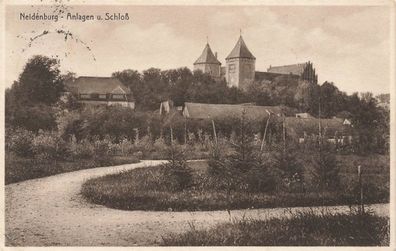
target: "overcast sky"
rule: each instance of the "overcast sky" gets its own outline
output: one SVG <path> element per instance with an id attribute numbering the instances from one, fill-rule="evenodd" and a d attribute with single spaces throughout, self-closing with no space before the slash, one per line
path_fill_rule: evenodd
<path id="1" fill-rule="evenodd" d="M 390 35 L 390 9 L 385 6 L 336 6 L 318 7 L 312 6 L 232 7 L 212 6 L 204 7 L 182 6 L 152 7 L 136 6 L 75 6 L 70 8 L 69 12 L 83 14 L 128 13 L 130 19 L 126 21 L 72 21 L 65 18 L 61 21 L 19 21 L 20 13 L 41 13 L 52 14 L 54 7 L 48 6 L 8 6 L 6 10 L 6 86 L 10 86 L 18 77 L 28 59 L 33 55 L 40 54 L 60 58 L 62 70 L 74 72 L 78 75 L 110 76 L 112 72 L 127 69 L 143 70 L 152 67 L 168 69 L 186 66 L 190 68 L 205 46 L 207 36 L 213 51 L 217 51 L 219 59 L 225 66 L 225 58 L 235 45 L 241 29 L 246 44 L 256 58 L 256 70 L 265 71 L 270 66 L 299 63 L 309 60 L 313 62 L 319 76 L 319 82 L 330 81 L 334 82 L 338 88 L 349 93 L 368 91 L 379 93 L 389 92 L 390 80 Z M 72 39 L 65 40 L 63 35 L 50 32 L 56 29 L 67 30 L 90 47 L 92 51 L 88 50 L 82 43 Z M 28 47 L 29 39 L 43 32 L 48 29 L 49 34 L 36 40 Z"/>

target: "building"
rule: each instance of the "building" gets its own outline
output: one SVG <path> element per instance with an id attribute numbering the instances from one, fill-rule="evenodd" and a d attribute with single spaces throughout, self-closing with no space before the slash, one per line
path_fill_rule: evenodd
<path id="1" fill-rule="evenodd" d="M 133 109 L 135 108 L 135 103 L 131 91 L 116 78 L 108 77 L 96 77 L 82 76 L 72 80 L 66 81 L 65 86 L 66 90 L 66 94 L 71 93 L 75 94 L 79 102 L 86 104 L 95 105 L 119 105 Z"/>
<path id="2" fill-rule="evenodd" d="M 229 87 L 245 88 L 254 81 L 255 75 L 255 63 L 256 59 L 247 47 L 241 35 L 234 48 L 226 58 L 226 75 L 225 77 Z"/>
<path id="3" fill-rule="evenodd" d="M 214 54 L 213 53 L 208 43 L 207 43 L 201 55 L 194 63 L 194 70 L 201 70 L 201 71 L 210 75 L 215 79 L 218 80 L 220 79 L 221 69 L 221 63 L 217 58 L 217 54 L 218 53 Z"/>
<path id="4" fill-rule="evenodd" d="M 352 128 L 351 124 L 345 123 L 345 119 L 337 118 L 324 119 L 312 118 L 314 117 L 307 118 L 289 117 L 285 117 L 285 125 L 288 135 L 293 138 L 297 139 L 301 144 L 305 141 L 307 137 L 317 137 L 319 134 L 319 124 L 320 126 L 320 132 L 322 136 L 326 138 L 328 142 L 336 143 L 336 142 L 341 144 L 350 143 L 352 139 Z"/>
<path id="5" fill-rule="evenodd" d="M 313 118 L 313 116 L 308 113 L 296 113 L 295 116 L 297 118 Z"/>
<path id="6" fill-rule="evenodd" d="M 250 51 L 244 41 L 242 36 L 240 36 L 236 44 L 229 54 L 225 59 L 226 63 L 225 67 L 221 67 L 221 63 L 217 58 L 217 52 L 214 55 L 208 43 L 206 45 L 200 57 L 194 62 L 194 70 L 199 70 L 210 75 L 217 80 L 225 79 L 229 87 L 235 87 L 244 89 L 250 84 L 255 81 L 261 81 L 266 80 L 271 81 L 280 76 L 287 76 L 291 78 L 305 80 L 316 85 L 318 77 L 311 61 L 305 62 L 305 63 L 281 66 L 271 66 L 265 71 L 256 71 L 256 65 L 255 67 L 256 58 Z"/>
<path id="7" fill-rule="evenodd" d="M 186 102 L 183 109 L 182 113 L 185 118 L 194 119 L 198 119 L 202 120 L 207 119 L 219 119 L 231 117 L 241 117 L 244 112 L 247 119 L 256 120 L 261 120 L 267 118 L 271 114 L 272 116 L 281 117 L 282 115 L 289 116 L 295 113 L 294 109 L 284 106 L 259 106 L 248 104 L 214 104 L 194 103 Z"/>
<path id="8" fill-rule="evenodd" d="M 267 72 L 271 73 L 287 75 L 294 75 L 299 77 L 300 79 L 309 81 L 309 82 L 317 84 L 317 78 L 318 78 L 312 63 L 309 61 L 305 63 L 303 63 L 290 65 L 278 66 L 270 66 L 267 70 Z"/>

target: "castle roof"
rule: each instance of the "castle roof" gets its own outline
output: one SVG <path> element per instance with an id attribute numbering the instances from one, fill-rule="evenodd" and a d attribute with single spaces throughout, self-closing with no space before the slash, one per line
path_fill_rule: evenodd
<path id="1" fill-rule="evenodd" d="M 213 53 L 208 43 L 207 43 L 201 55 L 194 63 L 194 65 L 197 64 L 217 64 L 221 65 L 220 61 L 219 61 Z"/>
<path id="2" fill-rule="evenodd" d="M 131 91 L 116 78 L 110 77 L 99 77 L 81 76 L 74 80 L 75 81 L 70 80 L 65 83 L 67 89 L 72 92 L 88 94 L 91 93 L 106 94 L 110 93 L 115 94 L 131 94 Z"/>
<path id="3" fill-rule="evenodd" d="M 246 45 L 241 35 L 235 46 L 226 59 L 239 58 L 245 58 L 252 59 L 256 59 L 253 55 L 249 50 Z"/>
<path id="4" fill-rule="evenodd" d="M 304 71 L 304 70 L 308 64 L 308 62 L 304 63 L 302 63 L 289 65 L 279 66 L 270 66 L 267 71 L 271 73 L 285 74 L 302 75 Z"/>

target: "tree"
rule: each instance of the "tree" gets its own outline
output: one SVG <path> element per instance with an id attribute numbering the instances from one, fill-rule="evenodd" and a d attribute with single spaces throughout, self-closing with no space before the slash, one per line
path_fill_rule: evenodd
<path id="1" fill-rule="evenodd" d="M 55 120 L 55 110 L 50 106 L 57 102 L 63 90 L 63 81 L 64 79 L 59 70 L 59 61 L 43 56 L 35 56 L 28 60 L 28 61 L 19 77 L 19 80 L 14 83 L 11 88 L 6 91 L 6 124 L 16 127 L 22 127 L 34 131 L 38 131 L 39 129 L 48 130 L 54 129 L 56 125 Z"/>
<path id="2" fill-rule="evenodd" d="M 162 165 L 163 167 L 163 174 L 165 178 L 168 183 L 168 187 L 173 190 L 177 191 L 181 191 L 187 188 L 192 185 L 193 179 L 193 172 L 189 165 L 188 165 L 184 151 L 182 150 L 180 146 L 171 143 L 171 144 L 168 148 L 168 162 Z"/>
<path id="3" fill-rule="evenodd" d="M 63 80 L 59 68 L 59 62 L 58 60 L 39 55 L 37 55 L 28 60 L 28 61 L 19 77 L 19 81 L 14 84 L 13 88 L 15 88 L 15 95 L 21 103 L 28 104 L 42 104 L 49 105 L 53 104 L 57 101 L 63 90 Z"/>
<path id="4" fill-rule="evenodd" d="M 141 97 L 142 91 L 142 76 L 138 71 L 129 69 L 125 69 L 127 70 L 119 71 L 112 73 L 112 77 L 114 77 L 118 79 L 122 83 L 128 87 L 131 90 L 135 100 L 139 103 L 142 101 L 142 95 Z"/>
<path id="5" fill-rule="evenodd" d="M 333 190 L 337 188 L 339 184 L 340 180 L 339 173 L 339 166 L 338 168 L 336 157 L 334 153 L 332 153 L 330 144 L 323 142 L 318 152 L 312 153 L 312 164 L 314 177 L 314 181 L 319 187 L 322 191 L 329 190 Z"/>

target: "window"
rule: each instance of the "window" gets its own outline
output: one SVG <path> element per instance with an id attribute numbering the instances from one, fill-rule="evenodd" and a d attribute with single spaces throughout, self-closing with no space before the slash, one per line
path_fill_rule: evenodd
<path id="1" fill-rule="evenodd" d="M 90 95 L 88 94 L 80 94 L 80 98 L 83 99 L 90 99 Z"/>
<path id="2" fill-rule="evenodd" d="M 113 94 L 112 97 L 113 99 L 120 100 L 125 100 L 125 96 L 122 94 Z"/>
<path id="3" fill-rule="evenodd" d="M 106 99 L 106 94 L 99 94 L 99 99 Z"/>
<path id="4" fill-rule="evenodd" d="M 236 69 L 235 64 L 230 64 L 229 67 L 229 73 L 234 73 L 235 71 L 235 67 Z"/>
<path id="5" fill-rule="evenodd" d="M 100 94 L 94 93 L 92 93 L 91 96 L 92 99 L 98 99 L 99 95 Z"/>

